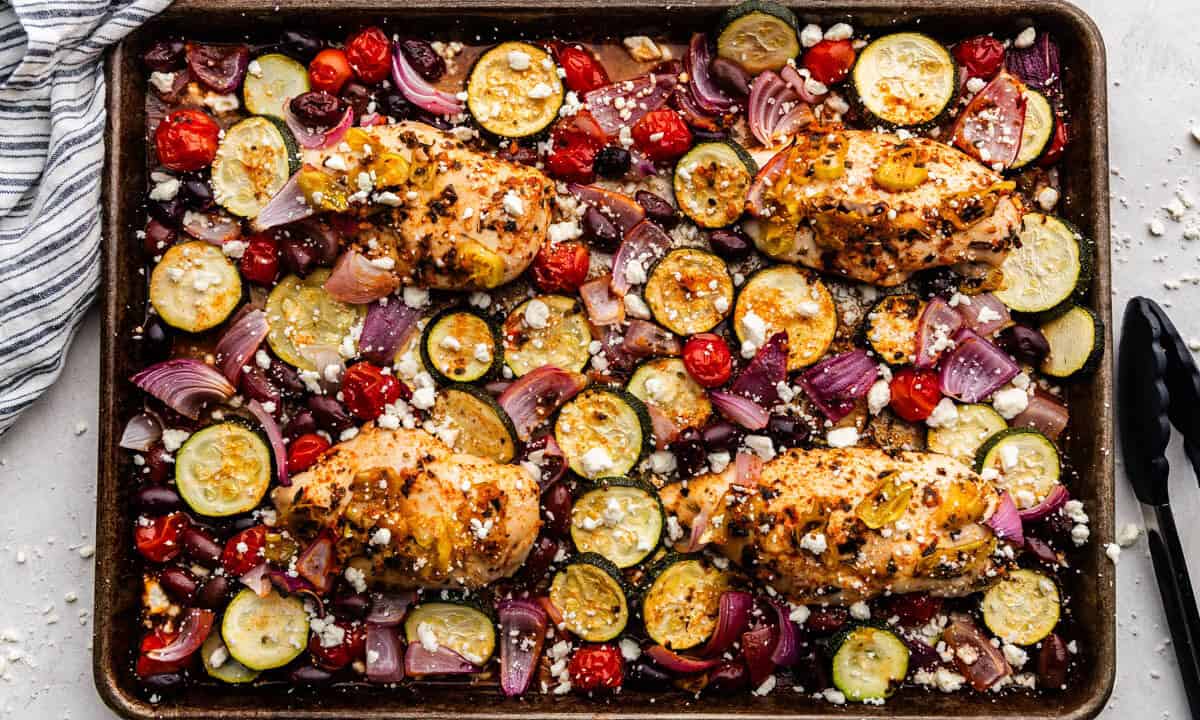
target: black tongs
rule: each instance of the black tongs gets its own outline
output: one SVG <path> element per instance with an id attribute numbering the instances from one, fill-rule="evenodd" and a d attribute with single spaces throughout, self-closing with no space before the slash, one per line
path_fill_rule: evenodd
<path id="1" fill-rule="evenodd" d="M 1148 542 L 1184 685 L 1193 717 L 1200 717 L 1200 616 L 1169 500 L 1169 463 L 1165 454 L 1173 425 L 1183 436 L 1186 454 L 1196 474 L 1200 479 L 1200 374 L 1187 346 L 1161 307 L 1149 298 L 1137 297 L 1130 301 L 1125 312 L 1119 354 L 1118 399 L 1119 430 L 1126 471 L 1138 499 L 1142 504 Z"/>

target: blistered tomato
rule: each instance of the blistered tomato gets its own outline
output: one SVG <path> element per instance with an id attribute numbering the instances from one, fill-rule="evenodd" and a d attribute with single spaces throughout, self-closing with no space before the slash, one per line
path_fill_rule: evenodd
<path id="1" fill-rule="evenodd" d="M 894 412 L 906 421 L 918 422 L 927 419 L 942 397 L 939 385 L 938 375 L 935 371 L 926 369 L 905 368 L 895 373 L 890 385 L 891 400 L 890 405 Z"/>
<path id="2" fill-rule="evenodd" d="M 377 84 L 389 76 L 391 63 L 391 44 L 389 38 L 380 28 L 372 26 L 359 31 L 347 41 L 345 52 L 348 63 L 360 80 L 368 84 Z"/>
<path id="3" fill-rule="evenodd" d="M 828 86 L 842 81 L 847 77 L 854 65 L 856 53 L 850 40 L 822 40 L 806 51 L 803 60 L 804 67 L 809 70 L 810 76 L 814 79 Z"/>
<path id="4" fill-rule="evenodd" d="M 176 634 L 163 632 L 160 627 L 143 637 L 139 649 L 140 650 L 135 669 L 137 675 L 142 678 L 163 674 L 176 672 L 188 665 L 192 656 L 177 661 L 167 662 L 150 658 L 147 653 L 166 647 L 174 640 Z"/>
<path id="5" fill-rule="evenodd" d="M 533 274 L 535 283 L 544 293 L 575 293 L 586 280 L 589 266 L 589 252 L 586 246 L 579 242 L 568 241 L 544 244 L 535 257 L 533 265 Z"/>
<path id="6" fill-rule="evenodd" d="M 241 274 L 249 281 L 260 285 L 267 286 L 273 284 L 278 274 L 279 266 L 277 243 L 271 235 L 261 234 L 250 237 L 239 263 Z"/>
<path id="7" fill-rule="evenodd" d="M 335 95 L 339 93 L 344 84 L 350 79 L 352 72 L 346 52 L 339 49 L 332 48 L 320 51 L 309 64 L 309 77 L 312 88 L 316 90 L 323 90 Z"/>
<path id="8" fill-rule="evenodd" d="M 665 108 L 650 111 L 636 123 L 632 130 L 632 134 L 637 147 L 651 159 L 661 161 L 673 160 L 683 155 L 691 145 L 692 139 L 691 131 L 684 120 L 676 111 Z"/>
<path id="9" fill-rule="evenodd" d="M 710 388 L 720 386 L 729 380 L 732 372 L 732 355 L 727 343 L 720 336 L 710 333 L 701 333 L 688 338 L 682 353 L 685 369 L 701 386 Z"/>
<path id="10" fill-rule="evenodd" d="M 610 84 L 610 80 L 602 64 L 588 51 L 580 47 L 561 43 L 554 51 L 559 64 L 563 68 L 565 85 L 571 90 L 581 94 L 588 91 Z"/>
<path id="11" fill-rule="evenodd" d="M 165 167 L 173 171 L 184 172 L 199 170 L 211 164 L 217 151 L 220 129 L 216 121 L 203 111 L 195 109 L 184 109 L 173 112 L 161 121 L 155 132 L 155 146 L 159 161 Z"/>
<path id="12" fill-rule="evenodd" d="M 580 647 L 573 655 L 567 666 L 572 689 L 582 692 L 588 692 L 602 690 L 614 690 L 621 687 L 624 674 L 624 661 L 620 651 L 616 646 L 609 644 Z"/>
<path id="13" fill-rule="evenodd" d="M 233 577 L 239 577 L 257 566 L 264 561 L 263 549 L 266 543 L 267 528 L 262 525 L 257 525 L 244 530 L 230 538 L 227 542 L 220 559 L 221 564 L 226 573 Z"/>
<path id="14" fill-rule="evenodd" d="M 968 79 L 975 78 L 990 80 L 997 74 L 1003 65 L 1005 52 L 1003 44 L 993 37 L 982 35 L 966 39 L 954 46 L 952 53 L 956 61 L 963 67 Z"/>
<path id="15" fill-rule="evenodd" d="M 585 111 L 580 112 L 561 121 L 555 127 L 551 137 L 551 151 L 546 160 L 546 170 L 552 176 L 559 180 L 589 183 L 594 179 L 594 159 L 599 150 L 607 144 L 607 137 L 591 115 Z"/>
<path id="16" fill-rule="evenodd" d="M 400 382 L 392 375 L 383 373 L 381 368 L 369 362 L 359 362 L 348 368 L 342 380 L 343 402 L 361 420 L 373 420 L 383 413 L 385 405 L 393 402 L 400 398 L 402 390 Z"/>
<path id="17" fill-rule="evenodd" d="M 1052 165 L 1060 159 L 1069 141 L 1069 128 L 1066 122 L 1060 117 L 1056 116 L 1054 132 L 1052 138 L 1050 146 L 1038 161 L 1039 165 L 1046 166 Z"/>
<path id="18" fill-rule="evenodd" d="M 304 471 L 313 465 L 320 456 L 331 447 L 330 442 L 320 435 L 315 433 L 308 433 L 298 437 L 288 445 L 287 461 L 288 471 L 293 474 Z"/>
<path id="19" fill-rule="evenodd" d="M 135 532 L 135 545 L 140 554 L 152 562 L 165 562 L 177 556 L 181 549 L 178 540 L 179 532 L 188 526 L 189 520 L 185 514 L 178 512 L 163 516 L 139 519 Z"/>

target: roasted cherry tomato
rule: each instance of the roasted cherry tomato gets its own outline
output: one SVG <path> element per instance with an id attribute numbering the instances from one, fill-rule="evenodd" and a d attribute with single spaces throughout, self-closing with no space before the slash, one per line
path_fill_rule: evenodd
<path id="1" fill-rule="evenodd" d="M 564 71 L 564 81 L 568 89 L 581 94 L 588 91 L 610 84 L 610 79 L 602 64 L 587 50 L 575 45 L 559 44 L 555 49 L 555 56 Z"/>
<path id="2" fill-rule="evenodd" d="M 1004 62 L 1005 50 L 1003 44 L 993 37 L 982 35 L 966 39 L 954 46 L 952 53 L 956 61 L 964 68 L 966 79 L 975 78 L 990 80 L 999 72 Z"/>
<path id="3" fill-rule="evenodd" d="M 179 671 L 190 663 L 192 656 L 180 660 L 169 662 L 153 659 L 147 656 L 149 652 L 163 648 L 170 644 L 174 640 L 176 633 L 165 633 L 161 628 L 157 628 L 143 637 L 139 648 L 140 652 L 136 664 L 136 674 L 142 678 Z"/>
<path id="4" fill-rule="evenodd" d="M 546 160 L 546 169 L 554 177 L 561 180 L 588 183 L 594 179 L 594 160 L 598 151 L 607 144 L 607 137 L 588 111 L 581 111 L 557 123 L 552 133 L 550 153 Z"/>
<path id="5" fill-rule="evenodd" d="M 690 129 L 678 112 L 666 107 L 649 112 L 636 123 L 632 130 L 632 134 L 637 147 L 653 160 L 662 161 L 673 160 L 683 155 L 691 146 L 692 136 Z"/>
<path id="6" fill-rule="evenodd" d="M 850 40 L 822 40 L 805 52 L 803 59 L 803 65 L 809 72 L 811 77 L 815 80 L 829 86 L 842 81 L 847 77 L 854 65 L 856 53 Z"/>
<path id="7" fill-rule="evenodd" d="M 229 576 L 240 577 L 264 561 L 263 549 L 266 543 L 267 528 L 262 525 L 257 525 L 244 530 L 230 538 L 227 542 L 220 558 L 221 565 Z"/>
<path id="8" fill-rule="evenodd" d="M 389 76 L 391 64 L 391 44 L 389 38 L 380 28 L 373 26 L 359 31 L 346 42 L 345 55 L 350 66 L 359 79 L 368 84 L 377 84 Z"/>
<path id="9" fill-rule="evenodd" d="M 703 387 L 716 387 L 724 384 L 730 379 L 732 368 L 732 356 L 727 343 L 720 336 L 710 333 L 700 333 L 689 338 L 684 347 L 682 355 L 686 370 Z"/>
<path id="10" fill-rule="evenodd" d="M 311 87 L 316 90 L 323 90 L 335 95 L 339 93 L 344 84 L 351 78 L 352 70 L 346 52 L 340 49 L 331 48 L 323 50 L 314 57 L 308 68 Z"/>
<path id="11" fill-rule="evenodd" d="M 365 626 L 360 622 L 352 622 L 337 620 L 332 624 L 342 631 L 341 640 L 330 645 L 325 645 L 325 641 L 337 638 L 337 632 L 311 633 L 308 649 L 316 665 L 328 671 L 336 671 L 365 656 Z"/>
<path id="12" fill-rule="evenodd" d="M 135 529 L 135 547 L 144 557 L 153 562 L 165 562 L 177 556 L 181 550 L 178 540 L 178 534 L 190 524 L 188 518 L 184 513 L 177 512 L 166 515 L 150 518 L 140 518 Z"/>
<path id="13" fill-rule="evenodd" d="M 543 292 L 574 294 L 586 280 L 590 261 L 588 248 L 580 242 L 567 241 L 556 243 L 549 243 L 542 246 L 533 262 L 533 275 L 535 283 Z"/>
<path id="14" fill-rule="evenodd" d="M 247 245 L 239 262 L 239 267 L 242 274 L 248 281 L 265 286 L 269 286 L 273 284 L 278 274 L 279 266 L 278 249 L 276 240 L 272 236 L 265 234 L 258 234 L 248 239 Z"/>
<path id="15" fill-rule="evenodd" d="M 891 400 L 890 405 L 894 412 L 906 421 L 917 422 L 927 419 L 942 397 L 937 373 L 929 369 L 904 368 L 896 372 L 890 384 Z"/>
<path id="16" fill-rule="evenodd" d="M 341 388 L 345 405 L 358 417 L 363 420 L 373 420 L 383 413 L 385 405 L 396 401 L 402 394 L 401 383 L 392 375 L 383 373 L 380 367 L 366 361 L 355 364 L 348 368 L 342 380 Z"/>
<path id="17" fill-rule="evenodd" d="M 1056 115 L 1054 131 L 1050 145 L 1039 160 L 1038 164 L 1042 166 L 1048 166 L 1052 165 L 1060 159 L 1069 141 L 1069 127 L 1062 117 Z"/>
<path id="18" fill-rule="evenodd" d="M 323 453 L 331 447 L 331 443 L 319 434 L 309 433 L 298 437 L 289 444 L 287 462 L 289 473 L 293 474 L 304 471 L 313 465 L 319 457 Z"/>
<path id="19" fill-rule="evenodd" d="M 182 109 L 171 113 L 159 123 L 155 132 L 155 146 L 159 161 L 164 167 L 177 172 L 195 171 L 209 166 L 215 157 L 219 140 L 220 128 L 214 119 L 199 109 Z"/>
<path id="20" fill-rule="evenodd" d="M 582 646 L 572 656 L 568 668 L 572 689 L 583 692 L 620 689 L 624 676 L 624 662 L 621 652 L 616 646 L 609 644 Z"/>

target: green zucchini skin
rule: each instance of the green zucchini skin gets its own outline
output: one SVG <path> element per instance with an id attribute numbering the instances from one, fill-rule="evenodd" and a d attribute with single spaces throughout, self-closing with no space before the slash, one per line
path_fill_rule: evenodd
<path id="1" fill-rule="evenodd" d="M 1105 324 L 1098 314 L 1089 308 L 1078 305 L 1072 305 L 1059 316 L 1043 323 L 1041 327 L 1043 334 L 1050 344 L 1052 357 L 1056 348 L 1061 352 L 1069 353 L 1077 359 L 1069 363 L 1069 370 L 1065 373 L 1048 369 L 1049 357 L 1039 369 L 1049 376 L 1061 379 L 1076 379 L 1089 376 L 1097 370 L 1104 354 Z M 1054 330 L 1075 314 L 1086 316 L 1080 319 L 1090 326 L 1091 338 L 1072 338 L 1062 337 Z"/>
<path id="2" fill-rule="evenodd" d="M 456 306 L 445 309 L 437 314 L 426 324 L 419 347 L 423 366 L 441 383 L 461 383 L 481 381 L 493 378 L 498 374 L 503 363 L 503 353 L 502 336 L 499 323 L 474 310 Z M 468 377 L 456 377 L 446 374 L 435 362 L 429 346 L 433 342 L 437 342 L 436 334 L 441 323 L 456 315 L 470 315 L 485 325 L 489 331 L 491 361 L 483 373 Z"/>
<path id="3" fill-rule="evenodd" d="M 941 43 L 925 34 L 916 32 L 894 33 L 876 38 L 859 52 L 849 76 L 847 100 L 866 117 L 883 127 L 890 129 L 906 129 L 918 131 L 928 130 L 941 124 L 952 115 L 961 94 L 962 83 L 959 82 L 962 70 L 954 60 L 952 54 Z M 878 115 L 870 109 L 862 91 L 859 86 L 858 76 L 859 64 L 863 63 L 869 49 L 877 43 L 884 42 L 890 38 L 902 34 L 909 34 L 919 36 L 940 47 L 945 54 L 954 75 L 953 90 L 941 109 L 932 117 L 927 120 L 911 123 L 903 123 Z"/>

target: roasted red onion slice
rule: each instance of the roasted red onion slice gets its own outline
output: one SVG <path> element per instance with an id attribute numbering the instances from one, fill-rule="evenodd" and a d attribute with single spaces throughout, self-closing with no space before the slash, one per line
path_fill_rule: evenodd
<path id="1" fill-rule="evenodd" d="M 338 260 L 323 287 L 334 298 L 342 302 L 354 304 L 365 304 L 387 296 L 398 288 L 399 282 L 391 270 L 380 266 L 369 260 L 357 251 L 352 249 L 344 253 Z"/>
<path id="2" fill-rule="evenodd" d="M 785 65 L 780 71 L 780 77 L 799 98 L 806 104 L 816 104 L 821 102 L 824 98 L 826 92 L 814 93 L 806 81 L 806 80 L 794 66 L 790 65 Z"/>
<path id="3" fill-rule="evenodd" d="M 587 311 L 590 322 L 597 327 L 617 324 L 623 322 L 625 318 L 624 305 L 621 298 L 612 292 L 611 285 L 611 276 L 607 274 L 583 284 L 579 290 L 581 298 Z"/>
<path id="4" fill-rule="evenodd" d="M 168 644 L 161 648 L 149 651 L 147 655 L 150 659 L 160 662 L 173 663 L 185 660 L 198 650 L 207 638 L 213 626 L 215 615 L 212 610 L 194 608 L 190 608 L 185 613 L 181 622 L 179 631 L 175 638 Z"/>
<path id="5" fill-rule="evenodd" d="M 1035 429 L 1041 432 L 1051 440 L 1055 442 L 1068 425 L 1069 415 L 1068 408 L 1048 393 L 1039 389 L 1029 398 L 1027 408 L 1021 413 L 1011 420 L 1011 427 L 1027 427 Z"/>
<path id="6" fill-rule="evenodd" d="M 989 167 L 1008 168 L 1016 158 L 1022 138 L 1026 100 L 1019 80 L 1007 72 L 1001 72 L 978 93 L 961 113 L 954 127 L 952 144 Z"/>
<path id="7" fill-rule="evenodd" d="M 439 90 L 422 78 L 411 65 L 401 49 L 401 45 L 397 43 L 393 48 L 392 63 L 392 78 L 397 88 L 409 102 L 434 115 L 457 115 L 464 112 L 465 106 L 455 95 Z"/>
<path id="8" fill-rule="evenodd" d="M 391 365 L 398 351 L 416 328 L 420 313 L 397 299 L 391 298 L 385 302 L 383 298 L 369 305 L 358 344 L 359 351 L 363 358 L 381 365 Z"/>
<path id="9" fill-rule="evenodd" d="M 647 405 L 646 409 L 650 416 L 655 444 L 655 448 L 660 450 L 664 449 L 680 435 L 680 429 L 672 419 L 656 407 Z"/>
<path id="10" fill-rule="evenodd" d="M 1009 310 L 1000 300 L 990 293 L 986 293 L 978 295 L 971 296 L 968 303 L 961 303 L 955 308 L 963 320 L 964 326 L 983 337 L 989 337 L 1011 322 L 1011 316 Z"/>
<path id="11" fill-rule="evenodd" d="M 214 354 L 224 376 L 232 383 L 236 383 L 242 373 L 242 369 L 255 353 L 267 335 L 268 325 L 266 314 L 263 310 L 247 307 L 227 329 L 216 346 Z"/>
<path id="12" fill-rule="evenodd" d="M 307 203 L 306 199 L 298 184 L 298 174 L 294 174 L 259 213 L 252 221 L 252 225 L 255 230 L 260 232 L 311 217 L 315 212 Z"/>
<path id="13" fill-rule="evenodd" d="M 769 417 L 768 411 L 756 403 L 744 397 L 727 392 L 714 390 L 708 393 L 711 401 L 721 415 L 730 421 L 750 430 L 758 430 L 766 427 Z"/>
<path id="14" fill-rule="evenodd" d="M 645 320 L 635 319 L 630 321 L 625 331 L 621 346 L 623 351 L 636 360 L 644 357 L 657 356 L 675 356 L 681 353 L 681 345 L 679 339 L 673 334 L 656 324 Z"/>
<path id="15" fill-rule="evenodd" d="M 567 187 L 569 192 L 583 202 L 598 209 L 607 217 L 613 220 L 617 224 L 623 235 L 631 230 L 645 218 L 645 210 L 632 197 L 594 185 L 585 185 L 571 182 Z"/>
<path id="16" fill-rule="evenodd" d="M 756 77 L 751 85 L 747 111 L 747 119 L 752 135 L 768 148 L 784 141 L 801 127 L 815 121 L 815 116 L 808 102 L 804 101 L 807 96 L 810 101 L 819 101 L 819 98 L 809 96 L 804 88 L 803 79 L 797 75 L 799 91 L 784 78 L 771 71 L 765 71 Z M 794 68 L 784 67 L 794 73 Z"/>
<path id="17" fill-rule="evenodd" d="M 995 533 L 997 537 L 1019 547 L 1024 544 L 1024 538 L 1022 518 L 1009 492 L 1005 491 L 1001 493 L 999 506 L 986 523 Z"/>
<path id="18" fill-rule="evenodd" d="M 742 653 L 748 669 L 753 687 L 759 687 L 774 671 L 776 666 L 771 656 L 777 643 L 777 629 L 769 625 L 764 625 L 742 635 L 741 643 L 742 647 Z"/>
<path id="19" fill-rule="evenodd" d="M 247 405 L 249 412 L 258 420 L 267 436 L 272 450 L 277 480 L 280 486 L 291 486 L 287 465 L 287 449 L 279 426 L 274 416 L 270 413 L 256 400 L 251 399 Z"/>
<path id="20" fill-rule="evenodd" d="M 126 449 L 142 452 L 150 450 L 161 440 L 163 427 L 160 419 L 154 414 L 147 412 L 142 412 L 130 418 L 123 431 L 119 442 L 119 446 Z"/>
<path id="21" fill-rule="evenodd" d="M 965 403 L 976 403 L 986 398 L 1008 382 L 1020 372 L 1020 368 L 1008 355 L 991 343 L 969 330 L 963 329 L 954 335 L 955 348 L 941 363 L 939 374 L 939 385 L 944 394 Z"/>
<path id="22" fill-rule="evenodd" d="M 535 602 L 528 600 L 506 600 L 499 603 L 498 610 L 500 625 L 500 684 L 504 694 L 511 697 L 523 695 L 527 690 L 538 664 L 547 629 L 548 617 L 544 610 Z"/>
<path id="23" fill-rule="evenodd" d="M 694 33 L 690 41 L 689 47 L 684 59 L 684 67 L 689 76 L 688 91 L 690 96 L 706 113 L 718 115 L 729 112 L 735 108 L 736 102 L 720 89 L 710 74 L 711 52 L 707 36 L 703 33 Z"/>
<path id="24" fill-rule="evenodd" d="M 440 646 L 434 651 L 429 651 L 419 642 L 415 642 L 408 645 L 404 658 L 404 669 L 408 676 L 421 677 L 432 675 L 456 675 L 477 673 L 480 669 L 459 654 L 444 646 Z"/>
<path id="25" fill-rule="evenodd" d="M 231 93 L 241 85 L 249 64 L 249 49 L 246 45 L 204 44 L 190 45 L 187 51 L 187 63 L 190 73 L 208 88 L 219 93 Z"/>
<path id="26" fill-rule="evenodd" d="M 919 368 L 927 368 L 935 366 L 940 356 L 952 343 L 952 339 L 963 323 L 962 316 L 941 297 L 933 297 L 928 302 L 918 322 L 914 365 Z"/>
<path id="27" fill-rule="evenodd" d="M 181 358 L 164 361 L 151 366 L 134 375 L 130 381 L 174 410 L 191 419 L 198 419 L 201 410 L 206 404 L 223 402 L 234 395 L 235 389 L 223 375 L 209 365 L 194 359 Z"/>
<path id="28" fill-rule="evenodd" d="M 956 614 L 941 636 L 954 653 L 954 659 L 960 673 L 967 677 L 973 688 L 979 691 L 987 690 L 999 680 L 1011 674 L 1011 669 L 1001 652 L 979 630 L 968 616 Z M 967 663 L 963 658 L 974 658 L 973 662 Z M 969 648 L 965 653 L 958 651 Z"/>
<path id="29" fill-rule="evenodd" d="M 270 576 L 270 570 L 267 563 L 263 562 L 256 566 L 239 577 L 240 582 L 261 597 L 266 597 L 272 591 L 272 582 Z"/>
<path id="30" fill-rule="evenodd" d="M 798 384 L 829 420 L 837 422 L 850 412 L 856 399 L 866 394 L 878 376 L 878 365 L 861 348 L 828 358 L 807 370 L 799 377 Z"/>
<path id="31" fill-rule="evenodd" d="M 718 656 L 738 641 L 749 626 L 751 612 L 754 606 L 753 596 L 747 592 L 737 591 L 725 591 L 720 597 L 717 627 L 700 654 L 706 657 Z"/>
<path id="32" fill-rule="evenodd" d="M 759 349 L 755 355 L 734 381 L 730 388 L 731 393 L 744 397 L 766 407 L 774 406 L 779 400 L 778 384 L 786 380 L 788 351 L 788 337 L 786 332 L 778 332 L 771 336 Z"/>
<path id="33" fill-rule="evenodd" d="M 1018 512 L 1022 520 L 1031 521 L 1039 520 L 1056 511 L 1064 505 L 1070 498 L 1070 494 L 1064 485 L 1059 484 L 1054 487 L 1041 502 L 1030 508 Z"/>
<path id="34" fill-rule="evenodd" d="M 416 595 L 414 591 L 382 591 L 372 593 L 370 609 L 366 617 L 366 622 L 381 626 L 394 626 L 399 624 L 403 619 L 410 605 L 416 601 Z"/>
<path id="35" fill-rule="evenodd" d="M 189 210 L 184 213 L 181 226 L 186 233 L 194 238 L 208 242 L 217 246 L 221 246 L 227 242 L 238 239 L 242 236 L 241 223 L 238 219 L 219 211 L 203 212 Z"/>
<path id="36" fill-rule="evenodd" d="M 678 70 L 672 71 L 667 70 L 620 81 L 586 92 L 583 99 L 590 113 L 604 132 L 611 137 L 616 137 L 622 126 L 632 127 L 646 114 L 665 105 L 678 82 Z M 624 100 L 618 108 L 617 98 Z"/>
<path id="37" fill-rule="evenodd" d="M 715 667 L 721 663 L 720 658 L 701 659 L 684 656 L 674 652 L 660 645 L 655 645 L 646 649 L 644 654 L 664 669 L 673 673 L 684 674 L 693 674 L 705 671 Z"/>
<path id="38" fill-rule="evenodd" d="M 299 575 L 309 581 L 318 592 L 326 594 L 332 587 L 335 570 L 334 541 L 328 532 L 323 532 L 303 551 L 297 560 L 295 568 Z"/>
<path id="39" fill-rule="evenodd" d="M 655 223 L 644 220 L 633 227 L 624 237 L 613 259 L 612 268 L 612 288 L 617 295 L 623 297 L 635 283 L 639 273 L 630 271 L 631 264 L 636 262 L 642 271 L 639 275 L 644 275 L 649 269 L 671 246 L 671 238 Z"/>
<path id="40" fill-rule="evenodd" d="M 800 657 L 800 637 L 799 630 L 790 618 L 791 610 L 787 603 L 777 599 L 771 599 L 769 602 L 775 611 L 778 635 L 775 645 L 771 652 L 771 660 L 779 667 L 789 667 L 797 662 Z"/>
<path id="41" fill-rule="evenodd" d="M 311 129 L 291 111 L 290 102 L 284 102 L 286 125 L 302 147 L 310 149 L 320 149 L 332 147 L 339 143 L 354 123 L 354 114 L 353 107 L 347 107 L 339 121 L 332 127 L 322 132 Z"/>
<path id="42" fill-rule="evenodd" d="M 366 637 L 365 642 L 367 679 L 373 683 L 395 683 L 404 679 L 405 673 L 404 653 L 398 630 L 394 627 L 380 625 L 368 622 L 366 628 Z"/>
<path id="43" fill-rule="evenodd" d="M 578 393 L 587 383 L 587 378 L 582 374 L 569 372 L 553 366 L 547 365 L 536 369 L 516 380 L 500 395 L 498 402 L 508 415 L 515 427 L 519 438 L 524 441 L 532 437 L 532 432 L 568 400 Z"/>

